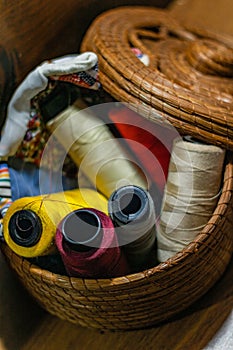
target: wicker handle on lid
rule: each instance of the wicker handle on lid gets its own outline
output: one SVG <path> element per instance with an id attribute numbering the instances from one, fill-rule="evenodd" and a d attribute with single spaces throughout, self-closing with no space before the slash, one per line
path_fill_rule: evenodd
<path id="1" fill-rule="evenodd" d="M 233 50 L 225 46 L 220 43 L 214 42 L 213 40 L 209 40 L 198 40 L 190 43 L 190 46 L 187 47 L 186 55 L 188 62 L 196 69 L 202 73 L 211 75 L 222 76 L 233 77 Z"/>

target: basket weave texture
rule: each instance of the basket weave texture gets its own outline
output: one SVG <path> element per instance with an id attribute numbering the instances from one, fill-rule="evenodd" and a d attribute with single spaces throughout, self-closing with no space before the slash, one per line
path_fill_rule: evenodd
<path id="1" fill-rule="evenodd" d="M 14 253 L 3 243 L 1 248 L 9 264 L 19 277 L 22 283 L 39 304 L 49 312 L 61 318 L 83 326 L 101 329 L 120 330 L 126 330 L 139 329 L 158 324 L 172 317 L 189 306 L 211 288 L 224 272 L 230 260 L 233 250 L 233 158 L 231 153 L 228 158 L 224 173 L 222 192 L 215 210 L 209 222 L 191 243 L 183 250 L 165 262 L 158 265 L 151 269 L 138 273 L 112 279 L 81 279 L 55 274 L 31 264 L 27 259 L 20 257 Z"/>
<path id="2" fill-rule="evenodd" d="M 98 54 L 100 73 L 100 80 L 105 90 L 120 102 L 129 103 L 129 107 L 136 110 L 146 118 L 159 122 L 166 120 L 172 124 L 181 134 L 188 134 L 208 142 L 233 150 L 233 86 L 232 82 L 233 72 L 233 39 L 227 36 L 223 36 L 196 28 L 189 28 L 177 22 L 168 11 L 151 7 L 122 7 L 105 12 L 96 19 L 89 28 L 82 42 L 81 51 L 93 51 Z M 150 60 L 149 66 L 145 66 L 134 54 L 130 48 L 136 47 L 149 56 Z"/>
<path id="3" fill-rule="evenodd" d="M 86 34 L 81 49 L 97 51 L 100 67 L 100 79 L 106 91 L 119 100 L 134 106 L 146 118 L 159 122 L 161 117 L 171 123 L 180 131 L 233 150 L 233 125 L 232 94 L 233 90 L 232 79 L 232 50 L 231 41 L 220 39 L 203 31 L 189 30 L 179 24 L 165 11 L 152 8 L 131 8 L 126 7 L 109 11 L 97 18 Z M 222 188 L 218 203 L 210 220 L 193 241 L 184 249 L 165 262 L 145 271 L 112 279 L 84 279 L 55 274 L 32 264 L 26 259 L 15 254 L 4 243 L 0 246 L 9 264 L 16 273 L 25 287 L 43 308 L 62 319 L 87 327 L 114 330 L 126 330 L 139 329 L 158 324 L 178 314 L 198 299 L 212 287 L 224 272 L 231 258 L 233 251 L 233 153 L 228 151 L 224 170 Z M 139 48 L 143 52 L 149 55 L 151 64 L 147 67 L 142 64 L 131 51 L 132 46 Z"/>

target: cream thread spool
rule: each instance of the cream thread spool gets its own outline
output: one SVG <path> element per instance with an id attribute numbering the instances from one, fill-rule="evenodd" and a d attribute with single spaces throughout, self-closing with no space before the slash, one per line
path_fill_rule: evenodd
<path id="1" fill-rule="evenodd" d="M 112 134 L 107 126 L 101 119 L 95 116 L 90 109 L 86 106 L 82 100 L 78 99 L 74 104 L 46 124 L 48 128 L 68 152 L 73 160 L 80 169 L 98 189 L 101 192 L 108 198 L 118 188 L 122 186 L 122 182 L 129 184 L 136 185 L 146 189 L 148 188 L 146 179 L 137 166 L 130 161 L 129 157 L 117 139 Z"/>
<path id="2" fill-rule="evenodd" d="M 157 251 L 158 259 L 161 263 L 174 255 L 190 243 L 207 223 L 211 216 L 216 206 L 220 191 L 220 187 L 222 178 L 222 172 L 225 155 L 225 151 L 219 147 L 199 142 L 189 137 L 184 137 L 183 140 L 179 138 L 175 139 L 169 167 L 168 177 L 163 199 L 160 223 L 157 228 Z"/>

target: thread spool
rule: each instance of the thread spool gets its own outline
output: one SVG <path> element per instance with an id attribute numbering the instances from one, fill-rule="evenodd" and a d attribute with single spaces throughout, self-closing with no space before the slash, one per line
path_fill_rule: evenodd
<path id="1" fill-rule="evenodd" d="M 5 241 L 15 253 L 24 257 L 34 257 L 51 253 L 55 251 L 54 239 L 57 226 L 63 217 L 75 209 L 89 207 L 97 208 L 106 213 L 107 213 L 107 201 L 105 197 L 94 190 L 88 189 L 77 189 L 56 193 L 32 197 L 27 197 L 18 199 L 11 205 L 3 219 L 3 232 Z"/>
<path id="2" fill-rule="evenodd" d="M 105 123 L 97 117 L 87 108 L 84 102 L 79 99 L 70 107 L 48 122 L 47 127 L 69 153 L 74 162 L 96 187 L 101 192 L 108 198 L 109 198 L 113 191 L 120 187 L 124 184 L 132 184 L 147 189 L 147 181 L 138 167 L 131 162 L 128 155 L 120 144 L 118 140 L 114 137 Z M 44 151 L 49 150 L 49 142 Z"/>
<path id="3" fill-rule="evenodd" d="M 129 271 L 126 261 L 118 245 L 117 239 L 111 219 L 103 212 L 90 208 L 76 210 L 66 216 L 61 222 L 58 227 L 56 235 L 56 244 L 61 256 L 68 275 L 76 277 L 93 278 L 103 278 L 118 277 L 127 274 Z"/>
<path id="4" fill-rule="evenodd" d="M 225 151 L 219 147 L 204 143 L 187 136 L 182 139 L 175 139 L 169 167 L 168 178 L 164 194 L 162 206 L 161 219 L 157 229 L 157 244 L 158 250 L 157 255 L 160 262 L 165 261 L 181 250 L 192 241 L 206 224 L 212 215 L 217 203 L 219 194 L 222 177 L 222 172 L 225 155 Z"/>
<path id="5" fill-rule="evenodd" d="M 150 267 L 155 266 L 157 260 L 155 250 L 156 226 L 155 228 L 156 218 L 154 204 L 150 194 L 142 188 L 135 186 L 124 186 L 112 193 L 112 194 L 108 202 L 108 209 L 109 215 L 114 223 L 119 243 L 124 252 L 132 272 L 139 271 Z"/>
<path id="6" fill-rule="evenodd" d="M 96 248 L 99 247 L 102 240 L 102 235 L 101 224 L 99 216 L 93 211 L 86 209 L 79 209 L 81 210 L 74 211 L 67 215 L 65 219 L 62 221 L 62 225 L 61 229 L 65 241 L 73 250 L 78 251 L 85 251 L 89 250 L 94 247 Z"/>
<path id="7" fill-rule="evenodd" d="M 150 178 L 158 187 L 162 194 L 166 181 L 173 141 L 178 135 L 177 131 L 173 128 L 168 126 L 160 125 L 147 120 L 129 108 L 122 106 L 117 108 L 113 108 L 109 111 L 108 116 L 124 139 L 129 147 L 137 158 L 142 166 L 143 172 L 147 174 Z"/>

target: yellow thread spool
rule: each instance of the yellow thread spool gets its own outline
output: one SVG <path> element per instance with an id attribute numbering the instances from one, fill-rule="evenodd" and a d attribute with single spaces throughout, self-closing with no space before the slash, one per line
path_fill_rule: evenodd
<path id="1" fill-rule="evenodd" d="M 26 257 L 35 257 L 49 253 L 51 246 L 53 246 L 53 242 L 57 226 L 63 217 L 64 217 L 73 210 L 81 208 L 94 208 L 102 211 L 107 214 L 108 211 L 107 206 L 107 199 L 99 193 L 90 189 L 76 189 L 68 191 L 32 197 L 21 198 L 15 201 L 8 210 L 3 220 L 3 232 L 5 240 L 8 245 L 16 254 Z M 14 214 L 17 216 L 17 212 L 28 210 L 31 214 L 36 216 L 37 218 L 38 225 L 41 225 L 41 234 L 35 245 L 23 246 L 15 242 L 18 240 L 12 239 L 13 236 L 12 231 L 12 225 L 11 221 Z M 33 222 L 33 228 L 35 231 L 36 227 L 32 219 L 31 226 Z M 24 228 L 28 224 L 24 222 Z"/>

